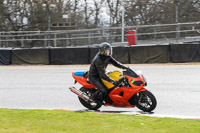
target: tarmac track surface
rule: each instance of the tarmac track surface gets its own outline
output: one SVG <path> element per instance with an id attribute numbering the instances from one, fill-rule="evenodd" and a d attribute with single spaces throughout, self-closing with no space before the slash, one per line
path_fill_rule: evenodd
<path id="1" fill-rule="evenodd" d="M 71 75 L 72 71 L 84 70 L 88 70 L 90 65 L 79 65 L 57 66 L 39 66 L 0 66 L 0 108 L 34 109 L 43 109 L 62 110 L 87 111 L 79 102 L 77 96 L 69 91 L 69 87 L 74 85 L 74 80 Z M 99 111 L 105 113 L 112 113 L 133 114 L 153 116 L 164 117 L 189 118 L 196 119 L 200 119 L 200 63 L 195 63 L 191 64 L 147 64 L 143 65 L 139 64 L 127 64 L 137 70 L 141 70 L 147 79 L 148 84 L 147 89 L 152 92 L 155 96 L 157 100 L 157 106 L 153 113 L 144 113 L 136 108 L 122 108 L 106 107 L 102 106 Z M 120 70 L 110 65 L 107 70 Z M 81 87 L 80 85 L 76 85 L 77 89 Z"/>

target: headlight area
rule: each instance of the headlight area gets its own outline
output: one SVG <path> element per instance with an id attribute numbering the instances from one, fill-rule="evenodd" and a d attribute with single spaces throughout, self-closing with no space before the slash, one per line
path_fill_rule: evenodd
<path id="1" fill-rule="evenodd" d="M 145 82 L 144 86 L 147 86 L 147 82 L 146 78 L 142 75 L 142 77 Z"/>

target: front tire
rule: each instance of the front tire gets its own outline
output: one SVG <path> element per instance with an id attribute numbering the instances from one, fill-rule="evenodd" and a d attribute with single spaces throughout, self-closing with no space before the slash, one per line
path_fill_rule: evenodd
<path id="1" fill-rule="evenodd" d="M 97 110 L 103 105 L 101 103 L 95 102 L 90 102 L 86 101 L 83 99 L 79 97 L 78 97 L 80 102 L 82 105 L 90 110 Z M 81 87 L 79 90 L 85 93 L 86 95 L 91 96 L 92 96 L 93 93 L 97 91 L 93 89 L 84 88 L 86 87 Z"/>
<path id="2" fill-rule="evenodd" d="M 142 91 L 137 94 L 137 98 L 136 107 L 145 112 L 150 112 L 156 108 L 157 102 L 155 97 L 150 91 L 146 90 L 147 91 Z"/>

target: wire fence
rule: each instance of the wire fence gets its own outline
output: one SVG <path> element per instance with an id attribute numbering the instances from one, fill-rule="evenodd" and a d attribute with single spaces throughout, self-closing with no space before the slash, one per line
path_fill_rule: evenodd
<path id="1" fill-rule="evenodd" d="M 18 31 L 0 32 L 0 47 L 58 47 L 77 46 L 81 46 L 97 44 L 104 42 L 107 42 L 115 44 L 119 43 L 120 44 L 127 44 L 127 36 L 126 32 L 130 30 L 136 30 L 137 45 L 144 43 L 145 41 L 147 42 L 163 40 L 168 40 L 169 43 L 172 39 L 178 42 L 182 39 L 190 39 L 190 41 L 200 40 L 200 22 L 191 22 L 189 23 L 168 24 L 146 25 L 131 26 L 119 27 L 104 28 L 90 29 L 70 30 L 48 31 Z M 123 34 L 122 31 L 126 31 Z M 123 35 L 124 41 L 122 38 Z"/>

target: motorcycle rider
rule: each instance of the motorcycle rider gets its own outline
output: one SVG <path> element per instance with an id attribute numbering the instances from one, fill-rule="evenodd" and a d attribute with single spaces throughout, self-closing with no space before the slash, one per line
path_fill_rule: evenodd
<path id="1" fill-rule="evenodd" d="M 96 55 L 92 61 L 91 66 L 90 64 L 89 75 L 89 79 L 90 83 L 92 83 L 96 88 L 97 86 L 97 91 L 91 96 L 91 100 L 92 99 L 96 101 L 103 102 L 104 98 L 106 97 L 108 92 L 107 88 L 103 83 L 101 79 L 103 79 L 115 85 L 118 85 L 119 83 L 119 81 L 116 81 L 111 78 L 107 75 L 105 70 L 106 70 L 108 63 L 110 63 L 115 66 L 119 68 L 126 69 L 128 69 L 128 67 L 123 65 L 119 62 L 115 60 L 112 56 L 112 48 L 110 44 L 106 42 L 102 43 L 101 43 L 99 52 Z"/>

